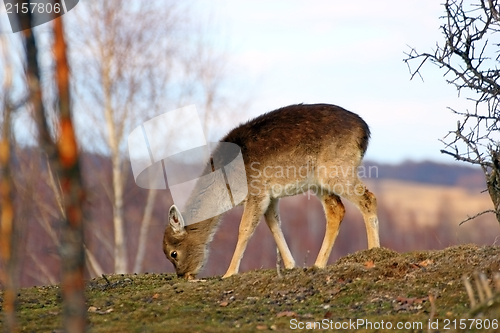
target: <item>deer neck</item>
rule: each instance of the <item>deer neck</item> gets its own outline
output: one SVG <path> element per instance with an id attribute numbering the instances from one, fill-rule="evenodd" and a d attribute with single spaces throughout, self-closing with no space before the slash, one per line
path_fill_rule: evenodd
<path id="1" fill-rule="evenodd" d="M 221 221 L 222 215 L 218 215 L 207 219 L 206 220 L 191 224 L 186 227 L 188 233 L 193 237 L 199 241 L 200 243 L 207 244 L 211 242 L 216 231 Z"/>

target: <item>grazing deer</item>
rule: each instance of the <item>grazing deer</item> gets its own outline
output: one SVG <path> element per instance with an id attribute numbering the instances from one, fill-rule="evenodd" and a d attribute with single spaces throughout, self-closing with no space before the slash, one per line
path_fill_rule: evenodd
<path id="1" fill-rule="evenodd" d="M 285 107 L 262 115 L 235 128 L 220 141 L 237 144 L 241 149 L 247 177 L 248 193 L 243 201 L 244 211 L 240 225 L 237 244 L 230 264 L 224 278 L 238 273 L 240 262 L 248 242 L 263 214 L 267 224 L 271 231 L 283 260 L 284 265 L 288 270 L 296 266 L 284 237 L 279 216 L 278 203 L 280 198 L 298 194 L 311 190 L 318 196 L 322 203 L 326 217 L 326 230 L 320 251 L 314 265 L 319 268 L 325 268 L 345 212 L 340 196 L 350 201 L 362 212 L 366 228 L 369 248 L 379 247 L 378 220 L 375 196 L 366 188 L 358 177 L 357 169 L 360 165 L 368 145 L 370 134 L 368 126 L 359 116 L 340 107 L 326 104 L 304 105 L 300 104 Z M 168 260 L 172 262 L 179 277 L 193 279 L 203 266 L 207 256 L 209 243 L 220 222 L 221 215 L 190 225 L 186 225 L 180 212 L 174 204 L 169 210 L 169 222 L 164 234 L 163 249 Z M 217 199 L 205 200 L 204 205 L 217 205 Z"/>

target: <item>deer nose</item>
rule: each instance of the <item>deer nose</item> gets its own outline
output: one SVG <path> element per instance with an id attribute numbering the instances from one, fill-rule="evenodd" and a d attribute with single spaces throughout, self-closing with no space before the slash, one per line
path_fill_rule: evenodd
<path id="1" fill-rule="evenodd" d="M 183 273 L 181 274 L 179 273 L 177 274 L 178 278 L 184 278 L 188 280 L 190 280 L 195 279 L 195 275 L 190 273 Z"/>

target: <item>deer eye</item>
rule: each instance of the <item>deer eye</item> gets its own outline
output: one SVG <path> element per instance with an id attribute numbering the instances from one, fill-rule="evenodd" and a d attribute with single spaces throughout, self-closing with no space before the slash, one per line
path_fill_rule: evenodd
<path id="1" fill-rule="evenodd" d="M 176 251 L 172 251 L 170 255 L 172 259 L 173 257 L 173 259 L 177 258 L 177 252 Z"/>

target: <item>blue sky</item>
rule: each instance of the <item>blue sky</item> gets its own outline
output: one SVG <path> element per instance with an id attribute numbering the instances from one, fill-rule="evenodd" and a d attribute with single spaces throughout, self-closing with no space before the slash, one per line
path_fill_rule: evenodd
<path id="1" fill-rule="evenodd" d="M 329 103 L 338 105 L 361 115 L 371 127 L 372 137 L 366 158 L 380 162 L 396 163 L 406 160 L 430 160 L 453 163 L 450 157 L 439 152 L 444 146 L 439 140 L 456 127 L 457 118 L 447 107 L 462 111 L 474 106 L 463 98 L 459 98 L 456 89 L 445 82 L 443 71 L 428 63 L 422 70 L 424 82 L 418 77 L 411 81 L 407 66 L 403 61 L 409 44 L 421 51 L 431 51 L 437 41 L 442 40 L 439 29 L 443 8 L 439 1 L 399 0 L 372 1 L 306 0 L 199 0 L 191 7 L 202 17 L 209 17 L 213 30 L 213 47 L 227 54 L 227 98 L 252 100 L 245 113 L 217 124 L 221 136 L 241 121 L 287 105 L 299 103 Z"/>
<path id="2" fill-rule="evenodd" d="M 329 103 L 336 104 L 359 114 L 367 121 L 372 130 L 372 139 L 366 158 L 383 162 L 397 163 L 408 159 L 453 162 L 451 158 L 438 152 L 444 146 L 438 140 L 455 127 L 458 119 L 447 107 L 463 110 L 472 106 L 463 98 L 458 98 L 457 91 L 446 83 L 441 70 L 430 64 L 423 68 L 424 83 L 419 77 L 411 81 L 407 66 L 403 61 L 405 51 L 409 51 L 408 44 L 422 51 L 431 51 L 437 41 L 441 41 L 439 16 L 443 15 L 443 8 L 439 1 L 393 0 L 385 1 L 289 0 L 258 1 L 242 0 L 217 0 L 211 3 L 214 20 L 227 39 L 224 43 L 232 66 L 231 79 L 243 81 L 253 101 L 250 106 L 249 115 L 254 116 L 286 105 L 298 103 Z"/>

